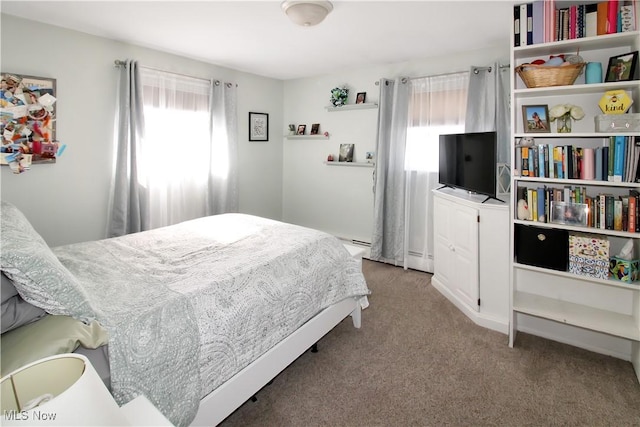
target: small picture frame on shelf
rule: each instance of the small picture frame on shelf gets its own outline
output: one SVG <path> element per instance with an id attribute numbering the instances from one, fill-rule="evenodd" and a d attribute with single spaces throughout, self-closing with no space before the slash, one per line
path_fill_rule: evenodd
<path id="1" fill-rule="evenodd" d="M 319 131 L 320 124 L 318 123 L 314 124 L 312 124 L 311 128 L 310 135 L 318 135 Z"/>
<path id="2" fill-rule="evenodd" d="M 605 78 L 605 82 L 611 82 L 628 81 L 637 79 L 638 57 L 638 50 L 630 53 L 610 57 Z"/>
<path id="3" fill-rule="evenodd" d="M 356 98 L 356 104 L 364 104 L 366 100 L 366 92 L 358 92 Z"/>
<path id="4" fill-rule="evenodd" d="M 522 105 L 523 123 L 524 133 L 549 133 L 550 129 L 548 109 L 548 105 Z"/>
<path id="5" fill-rule="evenodd" d="M 301 125 L 298 125 L 296 135 L 305 135 L 306 127 L 307 126 L 303 124 L 299 124 Z"/>
<path id="6" fill-rule="evenodd" d="M 578 226 L 587 226 L 588 214 L 588 205 L 586 204 L 561 202 L 551 201 L 551 223 Z"/>
<path id="7" fill-rule="evenodd" d="M 353 162 L 354 152 L 354 144 L 341 144 L 340 146 L 339 157 L 339 162 Z"/>
<path id="8" fill-rule="evenodd" d="M 374 163 L 375 161 L 375 152 L 368 151 L 366 154 L 365 159 L 367 163 Z"/>

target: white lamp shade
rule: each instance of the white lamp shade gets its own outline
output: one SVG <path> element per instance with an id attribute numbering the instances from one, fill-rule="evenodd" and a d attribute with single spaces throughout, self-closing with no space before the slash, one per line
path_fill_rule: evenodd
<path id="1" fill-rule="evenodd" d="M 326 16 L 332 11 L 333 7 L 329 1 L 284 1 L 281 6 L 289 18 L 295 23 L 302 26 L 313 26 L 318 24 L 323 21 Z"/>
<path id="2" fill-rule="evenodd" d="M 42 359 L 27 365 L 3 377 L 0 381 L 2 421 L 3 426 L 45 425 L 50 426 L 91 426 L 95 425 L 110 426 L 128 426 L 128 421 L 120 411 L 119 407 L 87 358 L 78 354 L 63 354 Z M 49 400 L 28 410 L 28 403 L 48 394 L 54 396 Z"/>

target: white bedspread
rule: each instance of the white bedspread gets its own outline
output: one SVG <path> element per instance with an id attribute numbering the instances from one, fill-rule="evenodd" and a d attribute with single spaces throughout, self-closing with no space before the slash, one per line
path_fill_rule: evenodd
<path id="1" fill-rule="evenodd" d="M 227 214 L 203 218 L 160 229 L 99 241 L 76 244 L 55 248 L 54 252 L 87 290 L 98 320 L 111 332 L 109 347 L 112 391 L 118 402 L 122 404 L 143 393 L 176 425 L 186 425 L 194 418 L 200 399 L 235 374 L 323 309 L 346 298 L 368 295 L 369 291 L 358 264 L 336 238 L 315 230 L 242 214 Z"/>

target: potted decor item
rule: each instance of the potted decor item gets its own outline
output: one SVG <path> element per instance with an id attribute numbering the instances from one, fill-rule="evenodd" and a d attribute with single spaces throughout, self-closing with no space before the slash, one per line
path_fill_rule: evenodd
<path id="1" fill-rule="evenodd" d="M 331 90 L 331 96 L 330 100 L 331 104 L 335 107 L 340 107 L 346 105 L 348 97 L 348 89 L 345 87 L 337 87 Z"/>
<path id="2" fill-rule="evenodd" d="M 580 106 L 569 104 L 560 104 L 551 108 L 549 112 L 550 120 L 551 122 L 556 121 L 556 125 L 557 133 L 570 133 L 572 130 L 572 120 L 581 120 L 585 114 L 583 110 Z"/>

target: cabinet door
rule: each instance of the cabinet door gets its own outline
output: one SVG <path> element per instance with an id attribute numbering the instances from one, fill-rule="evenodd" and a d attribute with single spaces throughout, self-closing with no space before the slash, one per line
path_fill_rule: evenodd
<path id="1" fill-rule="evenodd" d="M 451 280 L 452 288 L 459 298 L 472 308 L 478 311 L 479 281 L 479 270 L 478 237 L 479 230 L 478 223 L 478 211 L 470 207 L 454 204 L 450 216 L 451 220 L 450 224 L 451 230 L 452 255 L 453 265 L 451 266 L 452 276 Z"/>
<path id="2" fill-rule="evenodd" d="M 438 197 L 434 197 L 434 273 L 443 284 L 448 287 L 450 286 L 453 262 L 453 258 L 451 254 L 452 244 L 450 240 L 450 215 L 452 208 L 452 204 Z"/>

